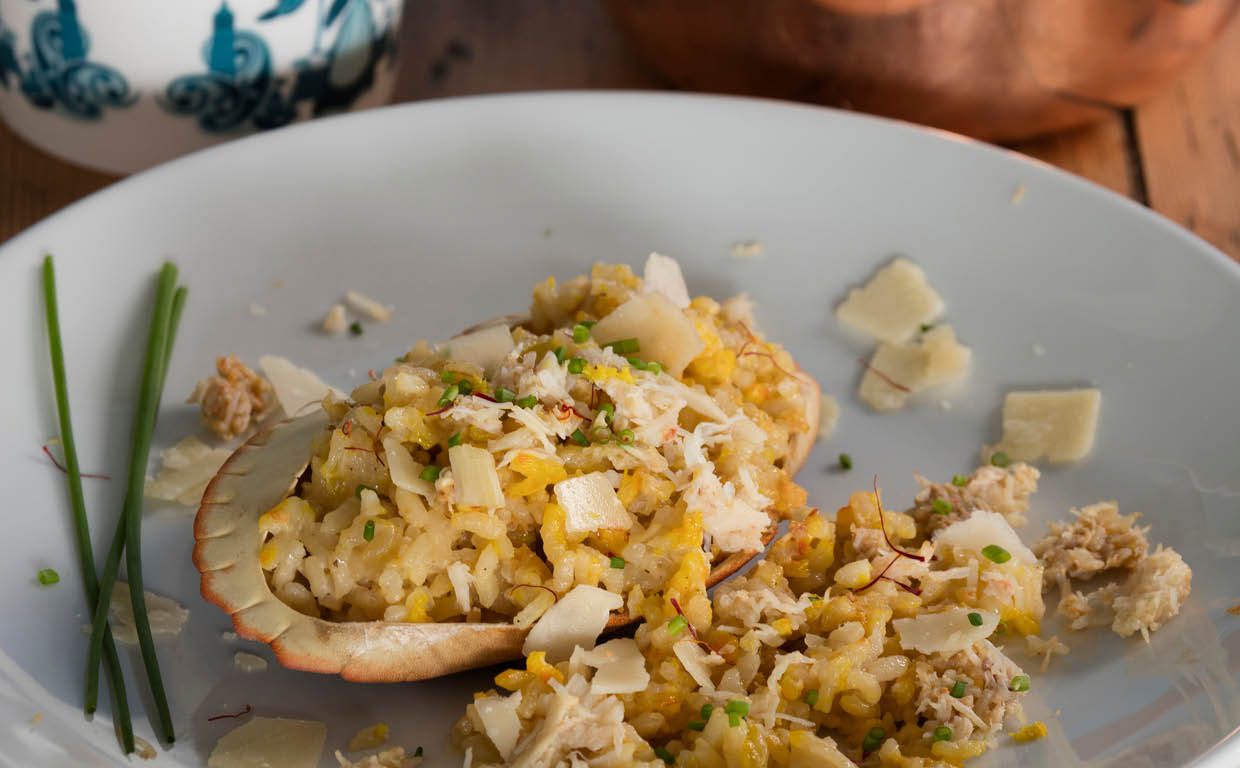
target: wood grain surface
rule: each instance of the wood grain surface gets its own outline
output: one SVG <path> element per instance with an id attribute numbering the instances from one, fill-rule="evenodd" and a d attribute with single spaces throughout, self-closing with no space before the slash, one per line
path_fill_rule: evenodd
<path id="1" fill-rule="evenodd" d="M 1233 20 L 1220 42 L 1171 86 L 1134 110 L 1116 111 L 1097 125 L 1018 144 L 1013 148 L 1143 202 L 1240 260 L 1240 74 L 1240 18 Z M 585 88 L 661 89 L 668 86 L 643 65 L 611 22 L 599 0 L 420 0 L 408 4 L 401 39 L 403 62 L 396 100 L 403 101 L 473 94 L 542 89 Z M 30 147 L 0 125 L 0 241 L 113 181 L 115 177 L 71 166 Z"/>

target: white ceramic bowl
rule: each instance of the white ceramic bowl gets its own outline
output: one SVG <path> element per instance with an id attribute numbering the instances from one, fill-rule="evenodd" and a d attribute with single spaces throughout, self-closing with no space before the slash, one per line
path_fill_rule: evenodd
<path id="1" fill-rule="evenodd" d="M 133 172 L 214 143 L 330 113 L 376 106 L 387 102 L 396 78 L 396 43 L 403 0 L 114 0 L 77 3 L 73 0 L 0 0 L 0 115 L 26 141 L 77 164 L 120 173 Z"/>

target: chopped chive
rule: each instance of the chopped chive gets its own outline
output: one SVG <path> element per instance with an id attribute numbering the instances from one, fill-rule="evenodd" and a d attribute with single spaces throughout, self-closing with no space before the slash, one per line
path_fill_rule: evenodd
<path id="1" fill-rule="evenodd" d="M 1031 678 L 1027 675 L 1021 674 L 1013 677 L 1008 688 L 1015 692 L 1029 691 L 1031 684 Z"/>
<path id="2" fill-rule="evenodd" d="M 639 358 L 635 357 L 628 357 L 627 360 L 630 366 L 639 370 L 646 370 L 647 364 Z"/>
<path id="3" fill-rule="evenodd" d="M 626 564 L 625 559 L 617 556 L 611 556 L 610 559 L 610 567 L 614 569 L 621 569 L 625 568 Z"/>
<path id="4" fill-rule="evenodd" d="M 448 370 L 443 370 L 440 374 L 441 381 L 445 383 L 451 384 L 456 382 L 458 377 L 454 371 Z"/>
<path id="5" fill-rule="evenodd" d="M 728 712 L 727 715 L 730 727 L 735 727 L 739 726 L 741 719 L 741 714 L 734 712 Z"/>
<path id="6" fill-rule="evenodd" d="M 350 333 L 354 336 L 359 336 L 363 334 L 363 327 L 360 322 L 355 321 L 349 325 L 349 329 Z"/>
<path id="7" fill-rule="evenodd" d="M 703 721 L 709 721 L 714 709 L 714 705 L 710 703 L 705 703 L 700 710 L 700 716 Z"/>
<path id="8" fill-rule="evenodd" d="M 374 491 L 377 495 L 378 491 L 377 487 L 369 485 L 363 484 L 358 484 L 355 488 L 355 498 L 361 499 L 363 490 L 368 489 Z"/>
<path id="9" fill-rule="evenodd" d="M 995 544 L 984 546 L 981 552 L 985 557 L 998 564 L 1005 563 L 1011 559 L 1011 555 L 1007 550 L 1000 546 Z"/>
<path id="10" fill-rule="evenodd" d="M 862 742 L 862 748 L 864 752 L 868 753 L 876 751 L 882 744 L 886 736 L 885 730 L 880 727 L 873 727 L 867 733 Z"/>
<path id="11" fill-rule="evenodd" d="M 655 756 L 663 760 L 665 764 L 672 765 L 675 761 L 674 756 L 664 747 L 656 747 L 653 749 Z"/>
<path id="12" fill-rule="evenodd" d="M 614 418 L 614 404 L 610 403 L 603 403 L 598 407 L 599 415 L 605 415 L 604 422 L 608 423 L 612 422 Z"/>
<path id="13" fill-rule="evenodd" d="M 447 445 L 450 447 L 460 446 L 461 442 L 461 433 L 458 432 L 452 435 L 448 440 Z"/>
<path id="14" fill-rule="evenodd" d="M 441 468 L 436 465 L 427 465 L 419 475 L 422 480 L 429 482 L 433 482 L 437 481 L 441 472 Z"/>
<path id="15" fill-rule="evenodd" d="M 633 430 L 629 429 L 623 429 L 616 433 L 617 434 L 617 438 L 621 444 L 629 445 L 635 442 L 635 434 Z"/>
<path id="16" fill-rule="evenodd" d="M 960 699 L 966 694 L 967 688 L 967 684 L 962 680 L 957 680 L 954 684 L 950 691 L 950 695 L 954 698 Z"/>
<path id="17" fill-rule="evenodd" d="M 804 694 L 803 700 L 810 708 L 815 707 L 819 700 L 820 694 L 819 689 L 811 689 Z"/>
<path id="18" fill-rule="evenodd" d="M 465 395 L 470 395 L 473 391 L 473 385 L 468 379 L 463 379 L 459 382 L 458 386 L 460 394 Z"/>
<path id="19" fill-rule="evenodd" d="M 645 370 L 654 374 L 659 374 L 663 369 L 662 365 L 656 361 L 648 361 L 645 365 Z"/>
<path id="20" fill-rule="evenodd" d="M 742 716 L 747 716 L 750 708 L 748 702 L 740 700 L 730 700 L 725 706 L 725 712 L 732 713 L 736 713 Z"/>
<path id="21" fill-rule="evenodd" d="M 560 346 L 555 349 L 553 353 L 556 358 L 558 363 L 563 364 L 566 358 L 567 352 L 566 348 L 564 346 Z"/>
<path id="22" fill-rule="evenodd" d="M 983 623 L 983 618 L 980 613 L 974 612 L 970 612 L 967 614 L 969 622 L 973 626 L 981 626 Z"/>
<path id="23" fill-rule="evenodd" d="M 1011 461 L 1010 457 L 1004 451 L 998 451 L 991 455 L 990 463 L 994 466 L 1002 468 L 1008 467 Z"/>
<path id="24" fill-rule="evenodd" d="M 584 327 L 588 330 L 591 330 L 597 323 L 597 321 L 583 320 L 578 324 Z"/>
<path id="25" fill-rule="evenodd" d="M 578 344 L 583 344 L 589 339 L 590 333 L 590 328 L 583 324 L 580 323 L 573 326 L 572 331 L 572 337 L 574 342 Z"/>
<path id="26" fill-rule="evenodd" d="M 85 507 L 80 471 L 72 426 L 55 284 L 53 257 L 46 254 L 43 265 L 43 282 L 49 346 L 59 423 L 67 470 L 66 474 L 73 517 L 81 572 L 88 605 L 93 606 L 97 603 L 100 590 Z M 102 645 L 104 667 L 115 701 L 114 717 L 125 754 L 134 753 L 135 743 L 122 670 L 110 625 L 105 624 Z M 174 297 L 172 319 L 174 326 L 179 317 L 176 307 L 178 300 L 183 304 L 185 294 L 183 286 Z M 89 714 L 96 710 L 88 688 L 84 710 Z M 97 676 L 94 694 L 97 700 Z"/>
<path id="27" fill-rule="evenodd" d="M 518 399 L 514 402 L 520 407 L 528 409 L 534 408 L 538 403 L 538 399 L 533 395 L 529 395 Z"/>
<path id="28" fill-rule="evenodd" d="M 496 390 L 496 398 L 498 402 L 505 403 L 513 402 L 516 398 L 516 394 L 514 391 L 501 387 Z"/>
<path id="29" fill-rule="evenodd" d="M 997 625 L 994 634 L 997 635 L 1003 635 L 1007 633 L 1007 628 L 1005 622 L 1000 621 Z"/>
<path id="30" fill-rule="evenodd" d="M 582 446 L 589 446 L 589 440 L 579 427 L 569 436 L 573 441 Z"/>
<path id="31" fill-rule="evenodd" d="M 850 470 L 853 466 L 853 462 L 851 456 L 846 453 L 840 453 L 838 459 L 839 466 L 844 470 Z"/>
<path id="32" fill-rule="evenodd" d="M 363 538 L 367 541 L 372 541 L 375 533 L 375 521 L 371 519 L 365 522 L 363 530 Z"/>
<path id="33" fill-rule="evenodd" d="M 941 515 L 948 515 L 953 511 L 953 507 L 952 503 L 942 498 L 937 498 L 932 501 L 931 506 L 934 513 Z"/>
<path id="34" fill-rule="evenodd" d="M 580 374 L 584 371 L 585 361 L 583 358 L 573 358 L 568 361 L 568 365 L 567 369 L 570 374 Z"/>
<path id="35" fill-rule="evenodd" d="M 952 481 L 951 480 L 953 486 L 962 488 L 967 486 L 968 482 L 968 478 L 966 476 L 957 474 L 953 476 Z"/>
<path id="36" fill-rule="evenodd" d="M 667 625 L 667 629 L 672 636 L 678 635 L 687 625 L 687 620 L 681 615 L 677 615 L 670 620 Z"/>
<path id="37" fill-rule="evenodd" d="M 37 577 L 38 582 L 43 585 L 53 585 L 59 582 L 60 578 L 58 572 L 50 568 L 38 570 Z"/>
<path id="38" fill-rule="evenodd" d="M 603 346 L 611 348 L 613 352 L 621 356 L 627 356 L 640 352 L 640 344 L 636 338 L 629 338 L 611 342 Z"/>
<path id="39" fill-rule="evenodd" d="M 920 332 L 924 333 L 932 329 L 932 325 L 923 322 L 920 326 Z"/>
<path id="40" fill-rule="evenodd" d="M 946 726 L 938 726 L 933 732 L 933 741 L 937 742 L 940 741 L 948 741 L 952 739 L 953 732 L 951 728 Z"/>
<path id="41" fill-rule="evenodd" d="M 453 384 L 446 388 L 439 399 L 438 404 L 442 406 L 453 402 L 460 393 L 459 385 Z"/>
<path id="42" fill-rule="evenodd" d="M 703 731 L 706 725 L 705 721 L 699 720 L 694 720 L 687 723 L 687 728 L 690 730 L 699 732 Z"/>

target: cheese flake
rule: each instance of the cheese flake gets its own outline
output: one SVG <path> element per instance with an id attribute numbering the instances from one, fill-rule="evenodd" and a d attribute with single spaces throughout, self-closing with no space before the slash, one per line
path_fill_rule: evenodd
<path id="1" fill-rule="evenodd" d="M 859 398 L 878 411 L 900 409 L 909 396 L 928 388 L 945 384 L 963 378 L 967 373 L 971 357 L 970 349 L 958 343 L 951 325 L 940 325 L 926 332 L 921 339 L 904 344 L 880 343 L 861 380 L 858 392 Z"/>
<path id="2" fill-rule="evenodd" d="M 618 595 L 596 587 L 578 584 L 548 609 L 531 629 L 526 638 L 522 651 L 525 656 L 537 651 L 544 651 L 549 662 L 554 663 L 568 658 L 576 646 L 590 651 L 605 627 L 612 611 L 622 608 L 623 599 Z"/>
<path id="3" fill-rule="evenodd" d="M 650 676 L 645 665 L 645 659 L 635 640 L 631 638 L 617 638 L 601 644 L 589 651 L 576 651 L 583 663 L 596 669 L 591 681 L 591 692 L 600 695 L 634 693 L 645 690 L 650 683 Z"/>
<path id="4" fill-rule="evenodd" d="M 999 443 L 985 448 L 983 458 L 988 460 L 991 454 L 1002 451 L 1013 461 L 1031 462 L 1044 457 L 1053 462 L 1075 461 L 1085 457 L 1093 448 L 1101 400 L 1099 389 L 1080 389 L 1009 392 L 1005 398 L 1002 416 L 1003 435 Z"/>
<path id="5" fill-rule="evenodd" d="M 328 733 L 323 722 L 278 718 L 256 717 L 227 733 L 216 744 L 207 762 L 208 768 L 316 768 Z"/>
<path id="6" fill-rule="evenodd" d="M 593 533 L 601 529 L 616 528 L 627 530 L 631 527 L 632 519 L 620 500 L 611 482 L 603 472 L 594 472 L 557 482 L 553 487 L 556 499 L 565 511 L 565 529 L 568 534 Z"/>
<path id="7" fill-rule="evenodd" d="M 230 450 L 213 448 L 192 434 L 160 453 L 161 466 L 154 478 L 146 478 L 144 494 L 153 499 L 176 502 L 188 506 L 194 507 L 200 504 L 205 489 L 231 454 Z"/>
<path id="8" fill-rule="evenodd" d="M 843 323 L 886 342 L 899 343 L 910 339 L 924 323 L 928 323 L 940 315 L 944 307 L 941 297 L 929 284 L 922 268 L 906 258 L 898 258 L 879 271 L 862 287 L 852 289 L 836 311 L 837 318 Z"/>
<path id="9" fill-rule="evenodd" d="M 998 626 L 999 618 L 995 612 L 956 607 L 939 613 L 923 614 L 910 618 L 894 619 L 892 623 L 900 642 L 901 648 L 927 654 L 938 652 L 948 654 L 959 652 L 990 636 Z M 981 616 L 981 625 L 974 626 L 968 617 L 971 612 Z"/>
<path id="10" fill-rule="evenodd" d="M 644 280 L 643 291 L 655 291 L 662 294 L 678 308 L 683 309 L 689 306 L 690 298 L 682 270 L 676 260 L 658 253 L 651 252 L 646 262 L 643 275 Z"/>
<path id="11" fill-rule="evenodd" d="M 328 385 L 314 373 L 296 365 L 286 358 L 273 355 L 265 355 L 259 358 L 259 364 L 272 387 L 284 413 L 289 417 L 296 416 L 319 404 L 327 394 L 331 393 L 341 399 L 345 399 L 344 393 Z"/>

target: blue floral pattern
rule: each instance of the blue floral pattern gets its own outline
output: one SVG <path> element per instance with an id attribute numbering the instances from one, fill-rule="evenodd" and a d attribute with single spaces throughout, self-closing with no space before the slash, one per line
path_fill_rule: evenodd
<path id="1" fill-rule="evenodd" d="M 269 49 L 261 36 L 250 30 L 235 30 L 235 17 L 224 1 L 213 18 L 213 32 L 203 49 L 206 73 L 183 75 L 170 83 L 160 102 L 170 113 L 197 117 L 201 129 L 215 133 L 251 128 L 264 129 L 282 126 L 296 117 L 298 103 L 309 102 L 314 116 L 348 108 L 360 95 L 372 87 L 378 62 L 395 51 L 390 11 L 384 25 L 375 24 L 369 0 L 336 0 L 324 14 L 321 0 L 311 56 L 296 63 L 297 76 L 291 86 L 273 74 Z M 301 2 L 286 0 L 258 18 L 262 21 L 274 21 L 299 9 Z M 323 33 L 336 26 L 334 42 L 326 53 L 320 49 Z"/>
<path id="2" fill-rule="evenodd" d="M 10 73 L 15 75 L 28 101 L 42 109 L 57 108 L 75 117 L 88 120 L 96 120 L 102 117 L 105 108 L 126 108 L 138 100 L 124 76 L 112 67 L 88 60 L 89 37 L 77 18 L 75 0 L 59 0 L 57 10 L 46 10 L 36 14 L 31 27 L 32 54 L 26 56 L 27 67 L 23 68 L 16 54 L 12 30 L 0 29 L 0 84 L 8 89 Z"/>

